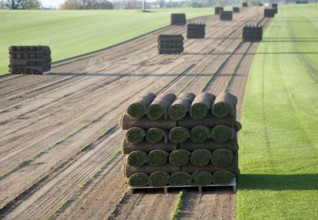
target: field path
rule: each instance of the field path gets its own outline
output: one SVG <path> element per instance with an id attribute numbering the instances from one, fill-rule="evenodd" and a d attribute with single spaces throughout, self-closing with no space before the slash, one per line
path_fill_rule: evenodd
<path id="1" fill-rule="evenodd" d="M 177 198 L 177 192 L 166 194 L 154 192 L 127 194 L 127 185 L 121 173 L 123 158 L 119 151 L 120 142 L 125 133 L 117 127 L 118 118 L 125 110 L 132 99 L 139 94 L 147 91 L 180 93 L 184 91 L 194 92 L 207 91 L 215 93 L 228 89 L 239 97 L 239 115 L 245 91 L 245 85 L 250 64 L 258 44 L 241 43 L 241 28 L 247 23 L 256 24 L 260 22 L 265 25 L 269 24 L 270 19 L 263 19 L 263 8 L 259 7 L 241 8 L 241 13 L 235 14 L 233 22 L 221 22 L 217 16 L 211 16 L 195 19 L 195 22 L 206 22 L 206 38 L 202 40 L 185 39 L 185 50 L 183 55 L 157 55 L 157 34 L 178 33 L 185 35 L 186 28 L 181 26 L 171 26 L 151 33 L 123 44 L 91 54 L 63 61 L 55 64 L 50 73 L 43 75 L 29 75 L 25 76 L 9 75 L 0 78 L 0 219 L 43 219 L 47 218 L 76 219 L 99 219 L 103 218 L 118 219 L 169 219 L 174 210 L 174 204 Z M 183 198 L 184 208 L 181 214 L 186 218 L 199 218 L 202 212 L 206 216 L 227 219 L 235 219 L 235 195 L 228 190 L 218 190 L 201 196 L 195 192 L 187 192 Z"/>

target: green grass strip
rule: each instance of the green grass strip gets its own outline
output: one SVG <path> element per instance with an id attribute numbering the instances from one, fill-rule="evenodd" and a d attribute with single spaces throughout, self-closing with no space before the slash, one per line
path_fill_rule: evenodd
<path id="1" fill-rule="evenodd" d="M 182 190 L 178 193 L 176 201 L 174 205 L 174 211 L 170 214 L 170 218 L 171 220 L 175 220 L 179 219 L 180 215 L 182 212 L 183 207 L 182 202 L 183 198 L 184 198 L 186 193 L 184 192 L 186 191 Z"/>
<path id="2" fill-rule="evenodd" d="M 242 118 L 243 129 L 240 134 L 240 162 L 241 174 L 239 178 L 237 197 L 237 218 L 246 220 L 255 219 L 318 219 L 318 173 L 317 169 L 318 147 L 318 88 L 317 84 L 318 66 L 318 40 L 317 36 L 318 30 L 317 15 L 318 7 L 316 3 L 306 5 L 280 5 L 278 13 L 264 35 L 263 41 L 258 49 L 250 70 Z"/>

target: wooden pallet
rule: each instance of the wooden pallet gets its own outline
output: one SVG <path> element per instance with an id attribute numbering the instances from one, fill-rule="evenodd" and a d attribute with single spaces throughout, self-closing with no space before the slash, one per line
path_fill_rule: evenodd
<path id="1" fill-rule="evenodd" d="M 129 193 L 133 195 L 134 191 L 139 189 L 140 190 L 163 189 L 164 193 L 168 193 L 168 190 L 174 188 L 178 189 L 191 188 L 197 188 L 199 193 L 202 194 L 202 189 L 205 188 L 210 188 L 227 187 L 231 187 L 233 188 L 233 192 L 236 192 L 236 178 L 233 178 L 232 182 L 231 183 L 226 185 L 216 184 L 206 185 L 202 186 L 192 185 L 172 186 L 168 185 L 168 186 L 155 187 L 151 186 L 139 187 L 129 187 Z"/>

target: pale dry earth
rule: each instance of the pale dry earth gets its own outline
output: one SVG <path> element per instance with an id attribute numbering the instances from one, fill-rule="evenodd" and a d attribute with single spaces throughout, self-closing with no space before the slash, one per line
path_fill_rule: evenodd
<path id="1" fill-rule="evenodd" d="M 131 195 L 127 193 L 127 183 L 121 172 L 123 157 L 119 151 L 124 132 L 117 127 L 118 118 L 125 110 L 130 102 L 136 95 L 149 91 L 158 93 L 165 92 L 181 93 L 185 91 L 197 93 L 201 91 L 208 91 L 216 94 L 224 90 L 229 90 L 239 98 L 238 111 L 240 117 L 250 63 L 256 51 L 258 43 L 241 43 L 242 27 L 246 24 L 262 24 L 267 26 L 271 20 L 263 18 L 263 7 L 258 7 L 241 8 L 241 13 L 235 13 L 233 22 L 220 21 L 218 16 L 210 16 L 199 18 L 192 21 L 206 23 L 206 38 L 201 40 L 185 39 L 185 52 L 180 55 L 157 55 L 157 35 L 164 33 L 186 35 L 186 26 L 169 26 L 108 49 L 56 63 L 50 72 L 44 75 L 7 75 L 0 78 L 0 219 L 45 219 L 49 218 L 72 219 L 168 219 L 173 212 L 178 192 L 174 191 L 164 195 L 161 191 L 139 192 Z M 235 209 L 236 195 L 229 189 L 213 189 L 200 195 L 195 191 L 186 192 L 182 201 L 184 207 L 181 213 L 181 219 L 235 219 Z"/>

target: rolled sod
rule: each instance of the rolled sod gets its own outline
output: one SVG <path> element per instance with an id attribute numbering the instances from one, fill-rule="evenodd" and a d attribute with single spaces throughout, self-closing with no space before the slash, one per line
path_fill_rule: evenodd
<path id="1" fill-rule="evenodd" d="M 170 119 L 175 120 L 179 120 L 183 119 L 190 110 L 190 107 L 193 100 L 195 96 L 193 93 L 184 93 L 180 95 L 179 95 L 169 108 L 168 113 Z"/>
<path id="2" fill-rule="evenodd" d="M 205 126 L 197 126 L 191 129 L 191 140 L 194 142 L 204 142 L 211 137 L 211 132 L 209 128 Z"/>
<path id="3" fill-rule="evenodd" d="M 121 147 L 123 154 L 128 154 L 133 151 L 138 150 L 139 150 L 143 151 L 147 153 L 153 150 L 159 149 L 167 151 L 171 151 L 177 149 L 177 144 L 171 143 L 172 142 L 166 143 L 162 142 L 155 144 L 150 144 L 145 141 L 141 142 L 142 143 L 135 144 L 129 143 L 125 138 L 123 141 L 122 139 Z"/>
<path id="4" fill-rule="evenodd" d="M 194 151 L 191 154 L 190 160 L 192 165 L 199 166 L 204 166 L 208 165 L 211 159 L 211 152 L 209 150 L 203 149 L 198 149 Z"/>
<path id="5" fill-rule="evenodd" d="M 150 151 L 148 155 L 148 163 L 151 165 L 156 166 L 160 166 L 166 164 L 168 160 L 169 153 L 163 150 L 158 149 L 156 150 Z"/>
<path id="6" fill-rule="evenodd" d="M 149 165 L 147 164 L 141 167 L 137 167 L 131 166 L 127 163 L 124 163 L 123 171 L 124 175 L 124 176 L 129 177 L 136 173 L 144 173 L 149 175 L 154 172 L 159 171 L 164 171 L 170 173 L 181 170 L 179 166 L 174 166 L 170 164 L 166 164 L 162 166 L 155 166 Z"/>
<path id="7" fill-rule="evenodd" d="M 172 151 L 169 156 L 169 160 L 170 164 L 174 165 L 175 166 L 183 166 L 187 164 L 188 164 L 190 155 L 191 153 L 189 151 L 182 149 L 177 149 L 173 151 Z"/>
<path id="8" fill-rule="evenodd" d="M 170 129 L 176 126 L 176 121 L 170 120 L 171 119 L 152 120 L 149 119 L 145 116 L 139 119 L 133 118 L 131 117 L 127 114 L 123 114 L 120 119 L 119 122 L 119 127 L 120 127 L 124 130 L 126 130 L 133 127 L 141 127 L 145 129 L 153 128 L 154 127 L 158 127 L 164 129 Z"/>
<path id="9" fill-rule="evenodd" d="M 234 126 L 234 130 L 235 128 L 236 132 L 240 131 L 242 128 L 242 126 L 240 122 L 239 121 L 235 121 Z"/>
<path id="10" fill-rule="evenodd" d="M 175 94 L 169 93 L 168 94 L 164 94 L 157 96 L 149 106 L 148 108 L 147 115 L 149 119 L 153 120 L 157 120 L 163 118 L 165 118 L 166 119 L 168 115 L 168 110 L 174 100 L 175 100 L 176 96 Z"/>
<path id="11" fill-rule="evenodd" d="M 235 129 L 232 128 L 227 126 L 221 125 L 217 125 L 212 129 L 211 134 L 212 139 L 219 142 L 224 142 L 235 139 L 236 133 Z"/>
<path id="12" fill-rule="evenodd" d="M 129 128 L 126 133 L 126 140 L 131 143 L 139 143 L 143 141 L 146 133 L 145 130 L 139 127 L 131 127 L 133 128 Z"/>
<path id="13" fill-rule="evenodd" d="M 137 173 L 133 174 L 133 175 L 129 177 L 128 184 L 133 187 L 138 187 L 147 186 L 148 184 L 148 175 L 147 175 L 143 173 Z"/>
<path id="14" fill-rule="evenodd" d="M 169 182 L 169 174 L 167 172 L 161 171 L 157 171 L 152 173 L 151 173 L 148 180 L 148 184 L 151 186 L 164 186 L 168 184 Z"/>
<path id="15" fill-rule="evenodd" d="M 213 151 L 211 159 L 212 164 L 216 166 L 227 166 L 231 164 L 233 160 L 233 152 L 229 150 L 225 149 L 219 149 L 214 151 Z"/>
<path id="16" fill-rule="evenodd" d="M 168 136 L 170 141 L 174 143 L 182 143 L 186 141 L 186 140 L 190 138 L 190 132 L 187 128 L 181 127 L 173 127 L 169 132 L 169 136 Z"/>
<path id="17" fill-rule="evenodd" d="M 177 172 L 173 172 L 170 176 L 169 184 L 174 186 L 187 185 L 188 185 L 190 180 L 191 176 L 190 174 L 182 171 L 175 171 Z"/>
<path id="18" fill-rule="evenodd" d="M 214 95 L 210 93 L 202 92 L 203 93 L 199 93 L 194 99 L 191 105 L 190 110 L 190 114 L 192 118 L 197 119 L 203 119 L 208 113 L 209 112 L 215 97 Z"/>
<path id="19" fill-rule="evenodd" d="M 155 98 L 157 96 L 153 93 L 149 92 L 138 97 L 130 104 L 127 110 L 127 112 L 131 117 L 136 118 L 140 118 L 145 115 L 150 104 Z"/>
<path id="20" fill-rule="evenodd" d="M 228 92 L 221 92 L 216 97 L 211 109 L 212 114 L 216 116 L 217 117 L 222 118 L 227 116 L 230 115 L 232 116 L 235 115 L 236 111 L 237 100 L 236 96 L 235 96 Z"/>
<path id="21" fill-rule="evenodd" d="M 212 173 L 207 171 L 199 171 L 194 173 L 193 173 L 191 177 L 192 181 L 194 185 L 208 185 L 212 183 Z"/>
<path id="22" fill-rule="evenodd" d="M 137 150 L 138 151 L 134 151 L 129 154 L 127 158 L 127 163 L 132 166 L 140 167 L 144 165 L 146 162 L 147 164 L 148 159 L 147 154 L 145 152 Z"/>
<path id="23" fill-rule="evenodd" d="M 202 143 L 195 143 L 191 141 L 188 141 L 180 144 L 179 147 L 181 149 L 192 151 L 199 149 L 206 149 L 212 151 L 222 148 L 230 150 L 233 152 L 237 152 L 239 148 L 239 146 L 236 138 L 227 142 L 219 142 L 212 140 L 208 140 Z"/>
<path id="24" fill-rule="evenodd" d="M 228 171 L 224 170 L 222 171 L 218 171 L 213 174 L 212 181 L 215 184 L 230 184 L 235 176 L 234 174 Z"/>
<path id="25" fill-rule="evenodd" d="M 199 126 L 214 127 L 217 125 L 225 125 L 231 127 L 235 126 L 234 125 L 234 118 L 230 116 L 228 116 L 224 118 L 218 118 L 210 114 L 209 114 L 203 119 L 199 119 L 201 120 L 194 119 L 189 116 L 187 116 L 178 122 L 178 126 L 188 128 L 192 128 L 196 126 Z"/>
<path id="26" fill-rule="evenodd" d="M 150 144 L 155 144 L 163 140 L 165 144 L 166 143 L 168 142 L 168 131 L 164 129 L 158 128 L 151 128 L 147 130 L 145 138 L 147 142 L 152 143 Z"/>

